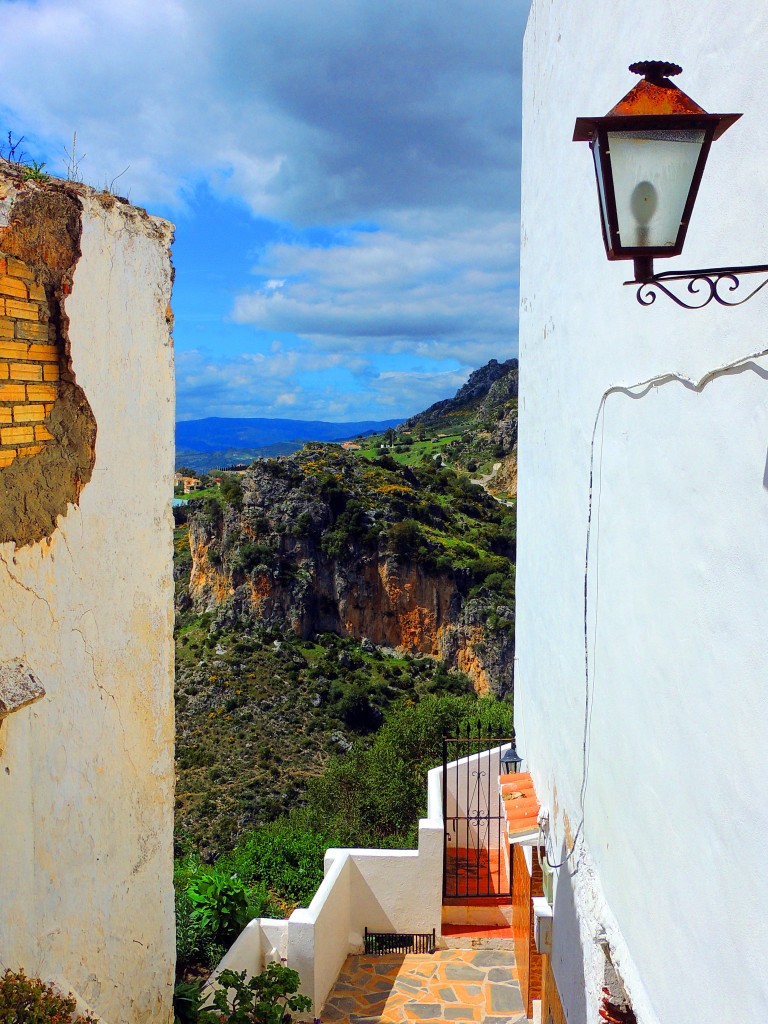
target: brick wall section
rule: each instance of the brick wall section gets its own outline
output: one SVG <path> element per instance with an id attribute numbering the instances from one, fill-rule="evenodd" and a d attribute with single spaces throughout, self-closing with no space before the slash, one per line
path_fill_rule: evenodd
<path id="1" fill-rule="evenodd" d="M 57 397 L 60 372 L 59 357 L 44 290 L 35 280 L 33 272 L 21 261 L 12 257 L 0 256 L 0 468 L 7 467 L 18 458 L 37 454 L 53 438 L 46 423 Z"/>
<path id="2" fill-rule="evenodd" d="M 550 958 L 542 955 L 543 969 L 542 1002 L 542 1024 L 567 1024 L 553 972 L 551 966 Z"/>
<path id="3" fill-rule="evenodd" d="M 532 897 L 543 895 L 542 875 L 535 852 L 533 858 L 533 874 L 529 873 L 522 847 L 515 843 L 512 847 L 513 867 L 513 889 L 512 893 L 515 957 L 519 973 L 522 998 L 529 1018 L 533 1015 L 532 1003 L 534 999 L 540 999 L 542 994 L 542 956 L 536 951 L 533 930 L 533 914 Z"/>

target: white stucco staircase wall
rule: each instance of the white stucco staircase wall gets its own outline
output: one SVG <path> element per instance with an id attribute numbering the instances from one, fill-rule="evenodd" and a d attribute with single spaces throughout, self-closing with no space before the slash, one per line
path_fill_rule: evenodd
<path id="1" fill-rule="evenodd" d="M 347 956 L 363 950 L 365 930 L 404 933 L 440 933 L 442 908 L 443 820 L 443 766 L 428 772 L 428 817 L 419 821 L 418 850 L 328 849 L 325 859 L 325 878 L 307 909 L 297 909 L 288 920 L 260 919 L 250 922 L 213 973 L 214 979 L 224 968 L 258 974 L 269 961 L 283 958 L 301 975 L 301 991 L 312 998 L 316 1014 L 323 1005 Z M 485 770 L 498 764 L 500 747 L 449 764 L 447 802 L 449 813 L 466 806 L 467 787 L 465 770 L 456 773 L 456 767 Z M 491 792 L 498 795 L 498 775 L 491 778 Z"/>

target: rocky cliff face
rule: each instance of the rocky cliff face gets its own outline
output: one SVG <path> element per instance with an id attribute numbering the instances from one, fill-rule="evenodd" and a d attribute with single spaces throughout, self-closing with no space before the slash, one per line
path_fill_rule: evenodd
<path id="1" fill-rule="evenodd" d="M 224 620 L 249 615 L 270 626 L 285 623 L 305 639 L 326 631 L 368 640 L 377 645 L 430 655 L 469 675 L 478 692 L 508 693 L 512 685 L 513 624 L 512 593 L 514 526 L 504 520 L 504 510 L 487 495 L 463 482 L 453 471 L 431 467 L 418 472 L 384 460 L 371 464 L 322 446 L 315 446 L 288 460 L 256 462 L 242 480 L 242 494 L 223 509 L 211 501 L 190 511 L 189 529 L 192 564 L 189 593 L 197 609 L 213 611 Z"/>

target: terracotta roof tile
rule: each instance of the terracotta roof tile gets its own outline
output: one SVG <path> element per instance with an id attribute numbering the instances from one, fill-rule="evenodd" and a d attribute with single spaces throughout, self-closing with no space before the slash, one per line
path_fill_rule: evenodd
<path id="1" fill-rule="evenodd" d="M 507 828 L 510 840 L 537 831 L 537 818 L 540 807 L 531 777 L 529 772 L 500 775 L 501 794 L 504 804 L 507 822 Z"/>

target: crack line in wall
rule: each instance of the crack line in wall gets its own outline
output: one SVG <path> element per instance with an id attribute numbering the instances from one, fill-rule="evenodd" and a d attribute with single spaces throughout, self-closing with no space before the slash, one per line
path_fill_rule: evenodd
<path id="1" fill-rule="evenodd" d="M 56 620 L 48 600 L 40 595 L 32 588 L 24 583 L 11 569 L 7 560 L 0 550 L 0 561 L 4 566 L 8 575 L 13 582 L 22 589 L 32 595 L 36 600 L 41 602 L 45 605 L 51 620 L 51 624 L 55 626 Z"/>
<path id="2" fill-rule="evenodd" d="M 585 707 L 582 748 L 582 779 L 579 798 L 581 817 L 570 847 L 559 863 L 553 863 L 550 857 L 551 836 L 546 837 L 545 857 L 550 868 L 559 869 L 571 859 L 577 847 L 585 821 L 585 804 L 589 770 L 589 746 L 595 673 L 594 660 L 590 666 L 589 639 L 589 582 L 591 537 L 593 517 L 595 446 L 601 415 L 604 423 L 604 409 L 609 396 L 622 394 L 635 400 L 642 399 L 656 389 L 671 383 L 679 383 L 688 390 L 701 393 L 708 384 L 719 377 L 751 370 L 768 381 L 768 370 L 754 364 L 754 360 L 768 356 L 768 347 L 710 370 L 697 381 L 681 373 L 667 372 L 630 385 L 612 385 L 602 394 L 595 417 L 591 436 L 588 495 L 588 508 L 585 555 L 583 620 L 585 680 Z M 597 633 L 597 614 L 595 618 L 593 646 L 596 647 Z M 601 442 L 600 463 L 600 472 L 602 467 L 602 446 Z M 597 507 L 599 524 L 599 496 Z M 541 842 L 543 833 L 538 835 Z"/>

